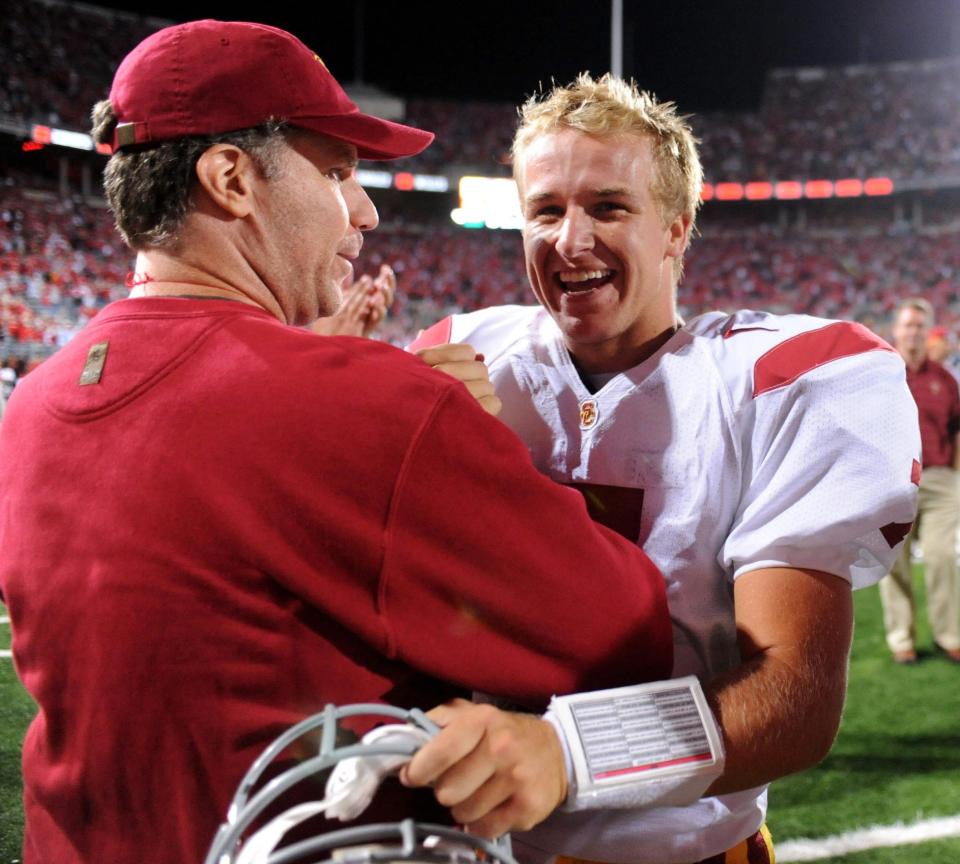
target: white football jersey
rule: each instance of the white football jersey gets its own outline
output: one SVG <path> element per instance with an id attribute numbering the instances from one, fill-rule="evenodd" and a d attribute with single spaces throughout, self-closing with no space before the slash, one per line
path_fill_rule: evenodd
<path id="1" fill-rule="evenodd" d="M 845 578 L 856 588 L 876 583 L 888 570 L 915 515 L 920 449 L 917 414 L 899 354 L 861 325 L 796 315 L 780 316 L 747 311 L 705 314 L 682 326 L 651 358 L 609 379 L 594 393 L 583 383 L 552 318 L 540 307 L 502 306 L 448 318 L 423 333 L 411 347 L 466 341 L 483 354 L 503 408 L 500 417 L 525 441 L 538 468 L 556 481 L 580 486 L 594 518 L 636 539 L 664 573 L 674 633 L 675 676 L 694 674 L 705 682 L 738 663 L 732 582 L 746 571 L 781 566 L 815 569 Z M 529 833 L 531 843 L 582 857 L 611 861 L 661 862 L 698 860 L 730 846 L 759 828 L 765 813 L 764 789 L 702 800 L 691 807 L 561 814 Z"/>

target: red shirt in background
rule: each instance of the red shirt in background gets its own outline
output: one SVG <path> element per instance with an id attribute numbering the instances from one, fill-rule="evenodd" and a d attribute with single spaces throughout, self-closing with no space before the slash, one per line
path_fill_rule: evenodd
<path id="1" fill-rule="evenodd" d="M 916 372 L 907 367 L 907 382 L 918 408 L 922 447 L 922 467 L 953 467 L 955 455 L 955 437 L 960 429 L 960 392 L 957 382 L 946 368 L 937 362 L 926 359 Z"/>

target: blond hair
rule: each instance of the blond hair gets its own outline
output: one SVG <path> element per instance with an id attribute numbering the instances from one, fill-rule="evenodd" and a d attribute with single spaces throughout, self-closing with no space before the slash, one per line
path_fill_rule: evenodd
<path id="1" fill-rule="evenodd" d="M 659 102 L 653 94 L 639 90 L 635 82 L 621 79 L 608 73 L 596 80 L 588 73 L 582 73 L 568 86 L 556 86 L 547 94 L 533 95 L 519 110 L 521 120 L 512 145 L 514 179 L 519 180 L 518 169 L 523 153 L 536 137 L 569 127 L 598 137 L 629 133 L 648 138 L 652 142 L 654 170 L 650 191 L 657 205 L 664 226 L 680 215 L 690 218 L 690 231 L 688 237 L 692 236 L 700 200 L 703 175 L 694 135 L 686 117 L 678 113 L 674 102 Z M 682 257 L 676 261 L 676 278 L 682 273 Z"/>

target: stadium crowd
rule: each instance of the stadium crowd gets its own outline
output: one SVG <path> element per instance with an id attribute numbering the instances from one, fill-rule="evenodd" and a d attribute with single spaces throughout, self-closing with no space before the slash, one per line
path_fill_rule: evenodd
<path id="1" fill-rule="evenodd" d="M 913 293 L 931 298 L 941 324 L 952 327 L 960 315 L 960 303 L 952 283 L 960 261 L 960 217 L 956 208 L 927 207 L 921 228 L 879 201 L 858 210 L 831 211 L 829 207 L 809 207 L 799 225 L 708 204 L 680 289 L 680 308 L 687 317 L 708 308 L 752 306 L 861 320 L 883 332 L 898 297 Z M 885 175 L 904 180 L 960 175 L 960 93 L 955 86 L 960 60 L 940 60 L 914 64 L 828 69 L 775 70 L 768 76 L 763 101 L 756 113 L 701 115 L 694 118 L 708 181 Z M 55 195 L 51 181 L 10 165 L 0 195 L 0 336 L 4 355 L 41 356 L 66 343 L 98 308 L 126 293 L 124 276 L 132 264 L 105 211 L 87 202 Z M 116 58 L 162 22 L 91 7 L 8 0 L 8 12 L 0 18 L 0 40 L 10 49 L 0 54 L 0 117 L 86 129 L 86 108 L 105 93 Z M 423 211 L 412 219 L 389 205 L 381 210 L 381 229 L 369 238 L 359 272 L 375 273 L 383 262 L 397 271 L 401 292 L 380 337 L 401 345 L 443 315 L 496 303 L 529 301 L 519 239 L 514 232 L 467 231 Z M 436 143 L 422 155 L 395 163 L 398 169 L 458 173 L 470 166 L 487 174 L 508 173 L 505 157 L 517 118 L 515 106 L 412 99 L 407 103 L 407 120 L 437 132 Z M 70 51 L 82 33 L 86 51 Z"/>
<path id="2" fill-rule="evenodd" d="M 754 113 L 706 113 L 693 118 L 694 131 L 701 140 L 701 154 L 708 182 L 790 179 L 890 176 L 900 181 L 960 175 L 960 91 L 956 86 L 960 61 L 956 58 L 915 63 L 775 70 L 768 75 L 761 104 Z M 113 66 L 135 43 L 165 22 L 88 6 L 8 0 L 0 24 L 0 116 L 86 131 L 89 106 L 106 94 Z M 423 154 L 398 162 L 404 169 L 436 173 L 464 165 L 488 173 L 508 173 L 504 162 L 517 120 L 516 105 L 412 99 L 407 103 L 407 121 L 437 132 L 436 142 Z M 71 50 L 82 41 L 84 52 Z"/>
<path id="3" fill-rule="evenodd" d="M 679 289 L 680 311 L 688 317 L 708 309 L 758 306 L 778 312 L 798 311 L 828 317 L 855 319 L 883 333 L 899 297 L 922 294 L 934 304 L 940 325 L 954 328 L 960 321 L 960 291 L 955 275 L 960 269 L 960 213 L 951 222 L 922 231 L 863 214 L 846 218 L 848 228 L 833 225 L 842 218 L 833 215 L 800 231 L 753 219 L 732 220 L 708 205 L 703 217 L 703 233 L 687 255 L 686 272 Z M 126 295 L 125 277 L 133 261 L 117 238 L 107 211 L 74 201 L 10 190 L 0 193 L 0 301 L 4 354 L 17 350 L 38 357 L 62 345 L 104 304 Z M 448 314 L 496 304 L 532 302 L 524 274 L 520 236 L 514 231 L 476 231 L 441 223 L 410 224 L 387 218 L 380 229 L 368 236 L 356 273 L 375 274 L 384 262 L 397 272 L 400 290 L 380 337 L 397 344 L 407 344 L 418 331 Z"/>

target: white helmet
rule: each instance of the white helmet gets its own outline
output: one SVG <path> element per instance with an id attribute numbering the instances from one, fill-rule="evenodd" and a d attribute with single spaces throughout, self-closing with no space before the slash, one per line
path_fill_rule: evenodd
<path id="1" fill-rule="evenodd" d="M 204 864 L 362 864 L 399 861 L 462 864 L 481 861 L 504 864 L 513 864 L 509 834 L 490 842 L 450 827 L 420 823 L 408 818 L 400 822 L 358 826 L 332 831 L 275 850 L 286 832 L 299 823 L 318 814 L 347 821 L 356 819 L 367 807 L 384 777 L 400 768 L 439 729 L 419 709 L 407 710 L 376 704 L 358 704 L 338 708 L 329 704 L 323 712 L 307 718 L 278 737 L 256 760 L 240 783 Z M 295 805 L 250 834 L 250 826 L 282 795 L 296 785 L 330 768 L 324 799 Z M 269 765 L 296 740 L 318 729 L 321 733 L 319 754 L 263 783 L 262 778 Z M 336 747 L 339 719 L 360 715 L 375 715 L 402 721 L 376 727 L 357 744 Z"/>

